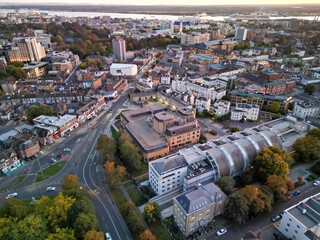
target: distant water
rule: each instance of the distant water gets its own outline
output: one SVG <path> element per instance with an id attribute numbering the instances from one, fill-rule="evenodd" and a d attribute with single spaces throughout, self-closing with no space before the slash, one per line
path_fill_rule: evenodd
<path id="1" fill-rule="evenodd" d="M 182 17 L 191 17 L 193 16 L 189 16 L 167 15 L 159 15 L 145 14 L 115 13 L 85 12 L 81 12 L 59 11 L 39 11 L 41 12 L 53 16 L 58 15 L 56 16 L 73 17 L 91 17 L 108 16 L 112 18 L 126 18 L 135 19 L 158 20 L 177 20 Z M 315 16 L 290 16 L 284 17 L 278 16 L 280 17 L 269 17 L 273 20 L 280 19 L 287 19 L 294 18 L 306 20 L 313 20 Z M 217 21 L 223 21 L 227 16 L 206 16 L 202 18 L 205 19 Z M 0 13 L 12 13 L 15 11 L 12 9 L 0 9 Z M 25 9 L 21 9 L 20 12 L 26 12 L 30 10 Z"/>

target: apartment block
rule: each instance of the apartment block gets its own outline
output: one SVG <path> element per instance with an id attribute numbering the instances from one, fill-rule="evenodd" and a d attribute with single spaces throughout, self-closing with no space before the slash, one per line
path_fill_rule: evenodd
<path id="1" fill-rule="evenodd" d="M 215 102 L 214 106 L 213 111 L 217 117 L 220 117 L 227 114 L 228 112 L 229 114 L 230 108 L 230 104 L 232 104 L 228 101 L 222 100 L 218 100 L 220 101 Z"/>
<path id="2" fill-rule="evenodd" d="M 248 120 L 257 120 L 259 115 L 259 105 L 241 103 L 237 103 L 236 108 L 233 108 L 231 111 L 231 120 L 243 120 L 241 119 Z"/>
<path id="3" fill-rule="evenodd" d="M 309 116 L 312 117 L 318 117 L 320 114 L 320 104 L 316 103 L 297 102 L 296 101 L 294 107 L 293 111 L 293 115 L 301 119 L 304 119 Z"/>

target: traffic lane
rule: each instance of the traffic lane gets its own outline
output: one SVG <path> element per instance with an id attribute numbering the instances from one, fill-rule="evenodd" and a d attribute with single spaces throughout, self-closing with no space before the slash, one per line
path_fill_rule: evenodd
<path id="1" fill-rule="evenodd" d="M 320 186 L 313 186 L 313 182 L 309 182 L 304 185 L 294 190 L 293 192 L 298 190 L 302 193 L 298 196 L 292 196 L 291 200 L 287 202 L 282 202 L 276 205 L 274 209 L 269 213 L 265 213 L 250 220 L 249 220 L 244 224 L 240 224 L 238 225 L 234 224 L 230 224 L 226 226 L 220 226 L 222 227 L 226 227 L 228 231 L 225 235 L 219 237 L 214 234 L 211 235 L 209 239 L 223 239 L 227 240 L 231 237 L 237 237 L 236 239 L 243 237 L 247 232 L 252 231 L 256 232 L 262 230 L 263 237 L 265 232 L 267 236 L 275 232 L 275 228 L 272 223 L 270 219 L 275 216 L 279 214 L 286 209 L 298 203 L 304 199 L 320 192 Z"/>

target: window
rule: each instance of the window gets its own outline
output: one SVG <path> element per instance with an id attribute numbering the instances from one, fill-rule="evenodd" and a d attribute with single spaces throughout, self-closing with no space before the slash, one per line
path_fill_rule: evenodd
<path id="1" fill-rule="evenodd" d="M 288 222 L 287 226 L 290 227 L 290 224 Z"/>
<path id="2" fill-rule="evenodd" d="M 297 225 L 297 228 L 300 229 L 300 227 L 301 226 Z"/>
<path id="3" fill-rule="evenodd" d="M 289 221 L 292 221 L 291 217 L 290 219 L 289 217 Z"/>
<path id="4" fill-rule="evenodd" d="M 285 231 L 288 232 L 288 229 L 286 227 Z"/>
<path id="5" fill-rule="evenodd" d="M 295 230 L 295 233 L 298 234 L 298 232 L 299 231 Z"/>

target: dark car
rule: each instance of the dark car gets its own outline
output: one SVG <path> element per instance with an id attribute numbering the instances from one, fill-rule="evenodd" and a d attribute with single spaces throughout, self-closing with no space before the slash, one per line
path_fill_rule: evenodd
<path id="1" fill-rule="evenodd" d="M 293 195 L 296 196 L 298 196 L 302 193 L 300 191 L 296 191 L 296 193 L 295 191 Z"/>
<path id="2" fill-rule="evenodd" d="M 282 240 L 281 236 L 277 233 L 276 232 L 273 234 L 276 239 L 278 240 Z"/>

